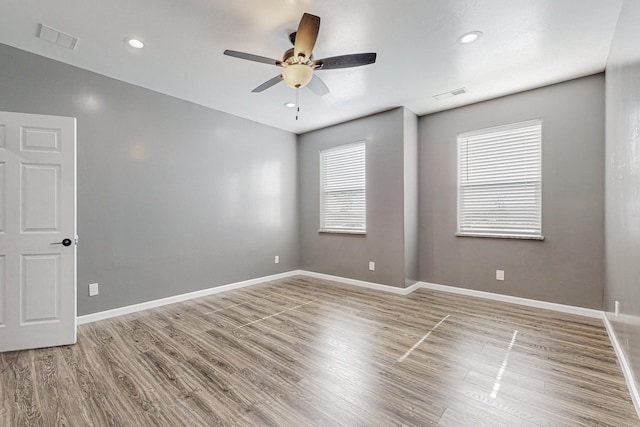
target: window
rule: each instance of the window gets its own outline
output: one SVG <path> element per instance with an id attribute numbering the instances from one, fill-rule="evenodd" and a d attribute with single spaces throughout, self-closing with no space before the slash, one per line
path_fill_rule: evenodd
<path id="1" fill-rule="evenodd" d="M 458 149 L 458 235 L 465 236 L 543 239 L 541 227 L 541 120 L 535 120 L 459 134 L 457 139 Z"/>
<path id="2" fill-rule="evenodd" d="M 364 141 L 328 149 L 320 152 L 320 232 L 362 234 L 366 233 L 366 146 Z"/>

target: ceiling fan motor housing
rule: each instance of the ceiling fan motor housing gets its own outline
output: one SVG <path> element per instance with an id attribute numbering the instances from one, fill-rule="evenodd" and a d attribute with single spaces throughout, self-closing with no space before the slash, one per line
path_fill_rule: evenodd
<path id="1" fill-rule="evenodd" d="M 291 48 L 286 51 L 285 52 L 283 56 L 282 62 L 291 63 L 295 61 L 289 61 L 294 55 L 294 48 Z M 312 61 L 313 59 L 313 53 L 308 59 L 308 61 Z"/>

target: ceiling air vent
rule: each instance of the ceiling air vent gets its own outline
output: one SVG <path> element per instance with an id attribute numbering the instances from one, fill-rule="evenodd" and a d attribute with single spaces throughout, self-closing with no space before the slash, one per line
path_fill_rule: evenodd
<path id="1" fill-rule="evenodd" d="M 449 98 L 466 93 L 467 93 L 467 89 L 463 87 L 464 88 L 460 88 L 447 92 L 432 96 L 436 99 L 440 100 Z"/>
<path id="2" fill-rule="evenodd" d="M 74 50 L 78 42 L 78 38 L 74 37 L 62 32 L 47 26 L 43 24 L 39 24 L 38 32 L 37 36 L 42 39 L 68 49 Z"/>

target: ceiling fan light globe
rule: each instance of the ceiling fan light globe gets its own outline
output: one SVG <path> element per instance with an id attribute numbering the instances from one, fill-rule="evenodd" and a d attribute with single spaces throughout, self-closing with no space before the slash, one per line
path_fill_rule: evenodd
<path id="1" fill-rule="evenodd" d="M 313 76 L 313 69 L 307 65 L 303 64 L 293 64 L 287 66 L 283 69 L 282 76 L 283 79 L 288 86 L 292 88 L 301 88 L 306 86 L 311 80 Z"/>

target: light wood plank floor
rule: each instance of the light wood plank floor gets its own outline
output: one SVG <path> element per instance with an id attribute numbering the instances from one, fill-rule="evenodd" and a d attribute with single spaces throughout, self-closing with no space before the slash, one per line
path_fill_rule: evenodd
<path id="1" fill-rule="evenodd" d="M 0 426 L 211 426 L 215 425 L 334 426 L 440 425 L 447 426 L 640 426 L 612 348 L 601 321 L 520 306 L 424 290 L 401 296 L 303 277 L 294 277 L 81 326 L 77 345 L 0 354 Z"/>

